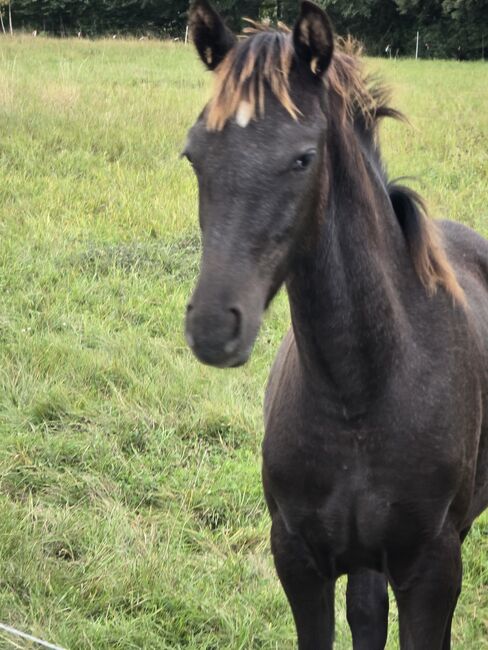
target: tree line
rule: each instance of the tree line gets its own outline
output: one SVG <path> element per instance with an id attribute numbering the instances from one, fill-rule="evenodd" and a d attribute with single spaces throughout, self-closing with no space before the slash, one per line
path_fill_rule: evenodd
<path id="1" fill-rule="evenodd" d="M 368 52 L 373 55 L 412 56 L 415 52 L 418 31 L 421 57 L 471 59 L 485 58 L 485 43 L 488 39 L 488 0 L 353 0 L 315 0 L 326 9 L 339 34 L 351 34 L 363 42 Z M 58 35 L 71 35 L 78 33 L 87 36 L 114 34 L 153 35 L 159 37 L 181 38 L 184 34 L 187 20 L 188 0 L 0 0 L 3 30 L 9 17 L 14 29 L 35 30 Z M 236 31 L 241 30 L 241 16 L 257 19 L 269 18 L 292 24 L 297 12 L 298 0 L 214 0 L 214 4 L 225 17 L 230 26 Z"/>

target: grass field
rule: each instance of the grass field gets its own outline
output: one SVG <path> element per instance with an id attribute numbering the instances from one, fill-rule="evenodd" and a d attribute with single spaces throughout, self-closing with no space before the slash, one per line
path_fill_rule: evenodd
<path id="1" fill-rule="evenodd" d="M 0 620 L 72 650 L 290 649 L 296 646 L 290 613 L 272 566 L 267 539 L 269 525 L 260 487 L 261 404 L 268 370 L 288 320 L 286 298 L 280 294 L 265 321 L 251 362 L 241 369 L 222 372 L 197 364 L 186 348 L 182 334 L 184 307 L 198 269 L 196 186 L 188 166 L 178 158 L 186 132 L 202 106 L 211 82 L 189 48 L 148 42 L 82 41 L 4 38 L 0 40 L 0 548 Z M 410 116 L 413 129 L 394 123 L 383 126 L 384 152 L 392 175 L 418 175 L 416 186 L 428 199 L 433 213 L 462 221 L 488 236 L 488 67 L 480 63 L 369 61 L 395 85 L 395 104 Z M 454 647 L 472 650 L 488 648 L 488 516 L 479 520 L 464 547 L 465 585 L 454 624 Z M 337 611 L 337 649 L 350 648 L 343 604 L 344 582 L 340 581 Z M 392 606 L 389 650 L 397 649 L 396 614 Z M 32 648 L 0 633 L 0 648 Z"/>

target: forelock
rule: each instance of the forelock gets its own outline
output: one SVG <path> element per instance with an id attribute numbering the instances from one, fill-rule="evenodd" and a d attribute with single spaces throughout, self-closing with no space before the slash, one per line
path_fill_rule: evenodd
<path id="1" fill-rule="evenodd" d="M 268 29 L 266 25 L 259 25 L 254 23 L 249 36 L 237 44 L 228 54 L 216 70 L 216 74 L 214 94 L 207 107 L 205 116 L 207 128 L 212 131 L 221 131 L 230 119 L 238 117 L 242 123 L 265 116 L 265 91 L 267 87 L 294 120 L 298 119 L 299 111 L 291 99 L 289 78 L 293 57 L 293 49 L 290 32 L 284 29 L 276 30 Z M 246 120 L 242 117 L 243 107 L 245 107 Z"/>

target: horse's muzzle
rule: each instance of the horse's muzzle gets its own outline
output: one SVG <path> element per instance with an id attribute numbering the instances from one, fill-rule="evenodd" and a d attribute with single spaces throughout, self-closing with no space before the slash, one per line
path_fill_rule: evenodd
<path id="1" fill-rule="evenodd" d="M 190 302 L 187 307 L 185 335 L 188 345 L 199 360 L 206 364 L 222 368 L 241 365 L 247 361 L 250 351 L 243 343 L 243 315 L 239 307 L 235 306 L 224 308 L 198 308 Z"/>

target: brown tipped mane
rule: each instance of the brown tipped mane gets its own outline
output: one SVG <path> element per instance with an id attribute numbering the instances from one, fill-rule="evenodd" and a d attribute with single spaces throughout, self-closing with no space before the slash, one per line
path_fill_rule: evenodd
<path id="1" fill-rule="evenodd" d="M 206 117 L 208 130 L 221 131 L 227 122 L 236 115 L 238 108 L 243 101 L 250 105 L 250 118 L 255 119 L 263 116 L 265 111 L 264 101 L 265 85 L 269 87 L 280 103 L 295 120 L 299 118 L 299 113 L 290 96 L 289 78 L 294 56 L 291 30 L 280 22 L 277 29 L 272 29 L 269 22 L 259 23 L 246 19 L 250 26 L 244 29 L 238 45 L 231 50 L 216 70 L 214 94 L 207 107 Z M 373 131 L 378 119 L 382 117 L 405 119 L 401 113 L 389 106 L 390 94 L 389 88 L 373 77 L 365 75 L 361 62 L 362 48 L 358 42 L 349 37 L 336 39 L 333 59 L 327 73 L 328 88 L 339 100 L 341 108 L 341 120 L 354 122 L 361 119 Z"/>
<path id="2" fill-rule="evenodd" d="M 242 102 L 248 102 L 250 110 L 250 118 L 255 119 L 264 115 L 265 107 L 264 103 L 265 85 L 269 87 L 280 103 L 295 120 L 298 116 L 298 110 L 291 99 L 289 88 L 289 75 L 293 57 L 292 43 L 289 33 L 283 30 L 271 30 L 264 24 L 253 23 L 253 27 L 246 30 L 249 35 L 239 42 L 228 54 L 216 70 L 215 89 L 214 95 L 207 108 L 206 120 L 208 129 L 214 131 L 222 130 L 228 120 L 235 116 Z"/>
<path id="3" fill-rule="evenodd" d="M 452 297 L 454 301 L 461 305 L 466 306 L 466 298 L 463 291 L 458 282 L 444 249 L 441 239 L 441 234 L 435 222 L 428 218 L 426 204 L 420 195 L 410 188 L 394 183 L 388 183 L 388 192 L 395 212 L 405 237 L 412 261 L 414 267 L 418 276 L 430 295 L 434 294 L 440 284 Z"/>
<path id="4" fill-rule="evenodd" d="M 230 119 L 236 116 L 244 101 L 247 120 L 263 117 L 265 113 L 265 88 L 269 89 L 293 119 L 298 121 L 300 112 L 292 100 L 290 92 L 290 75 L 294 58 L 292 34 L 285 25 L 279 24 L 277 29 L 272 29 L 269 23 L 258 23 L 248 20 L 250 25 L 236 46 L 231 49 L 216 69 L 214 94 L 205 111 L 206 126 L 209 131 L 221 131 Z M 390 89 L 375 77 L 365 74 L 361 59 L 362 49 L 356 40 L 337 38 L 335 44 L 334 53 L 325 79 L 324 92 L 328 91 L 338 114 L 338 124 L 345 126 L 349 123 L 357 132 L 367 133 L 374 144 L 380 166 L 381 162 L 376 141 L 378 121 L 385 116 L 407 121 L 401 112 L 390 106 Z M 416 273 L 430 295 L 442 285 L 457 303 L 464 304 L 465 298 L 445 253 L 434 222 L 429 221 L 424 203 L 419 195 L 403 186 L 388 185 L 393 207 L 403 231 Z"/>

